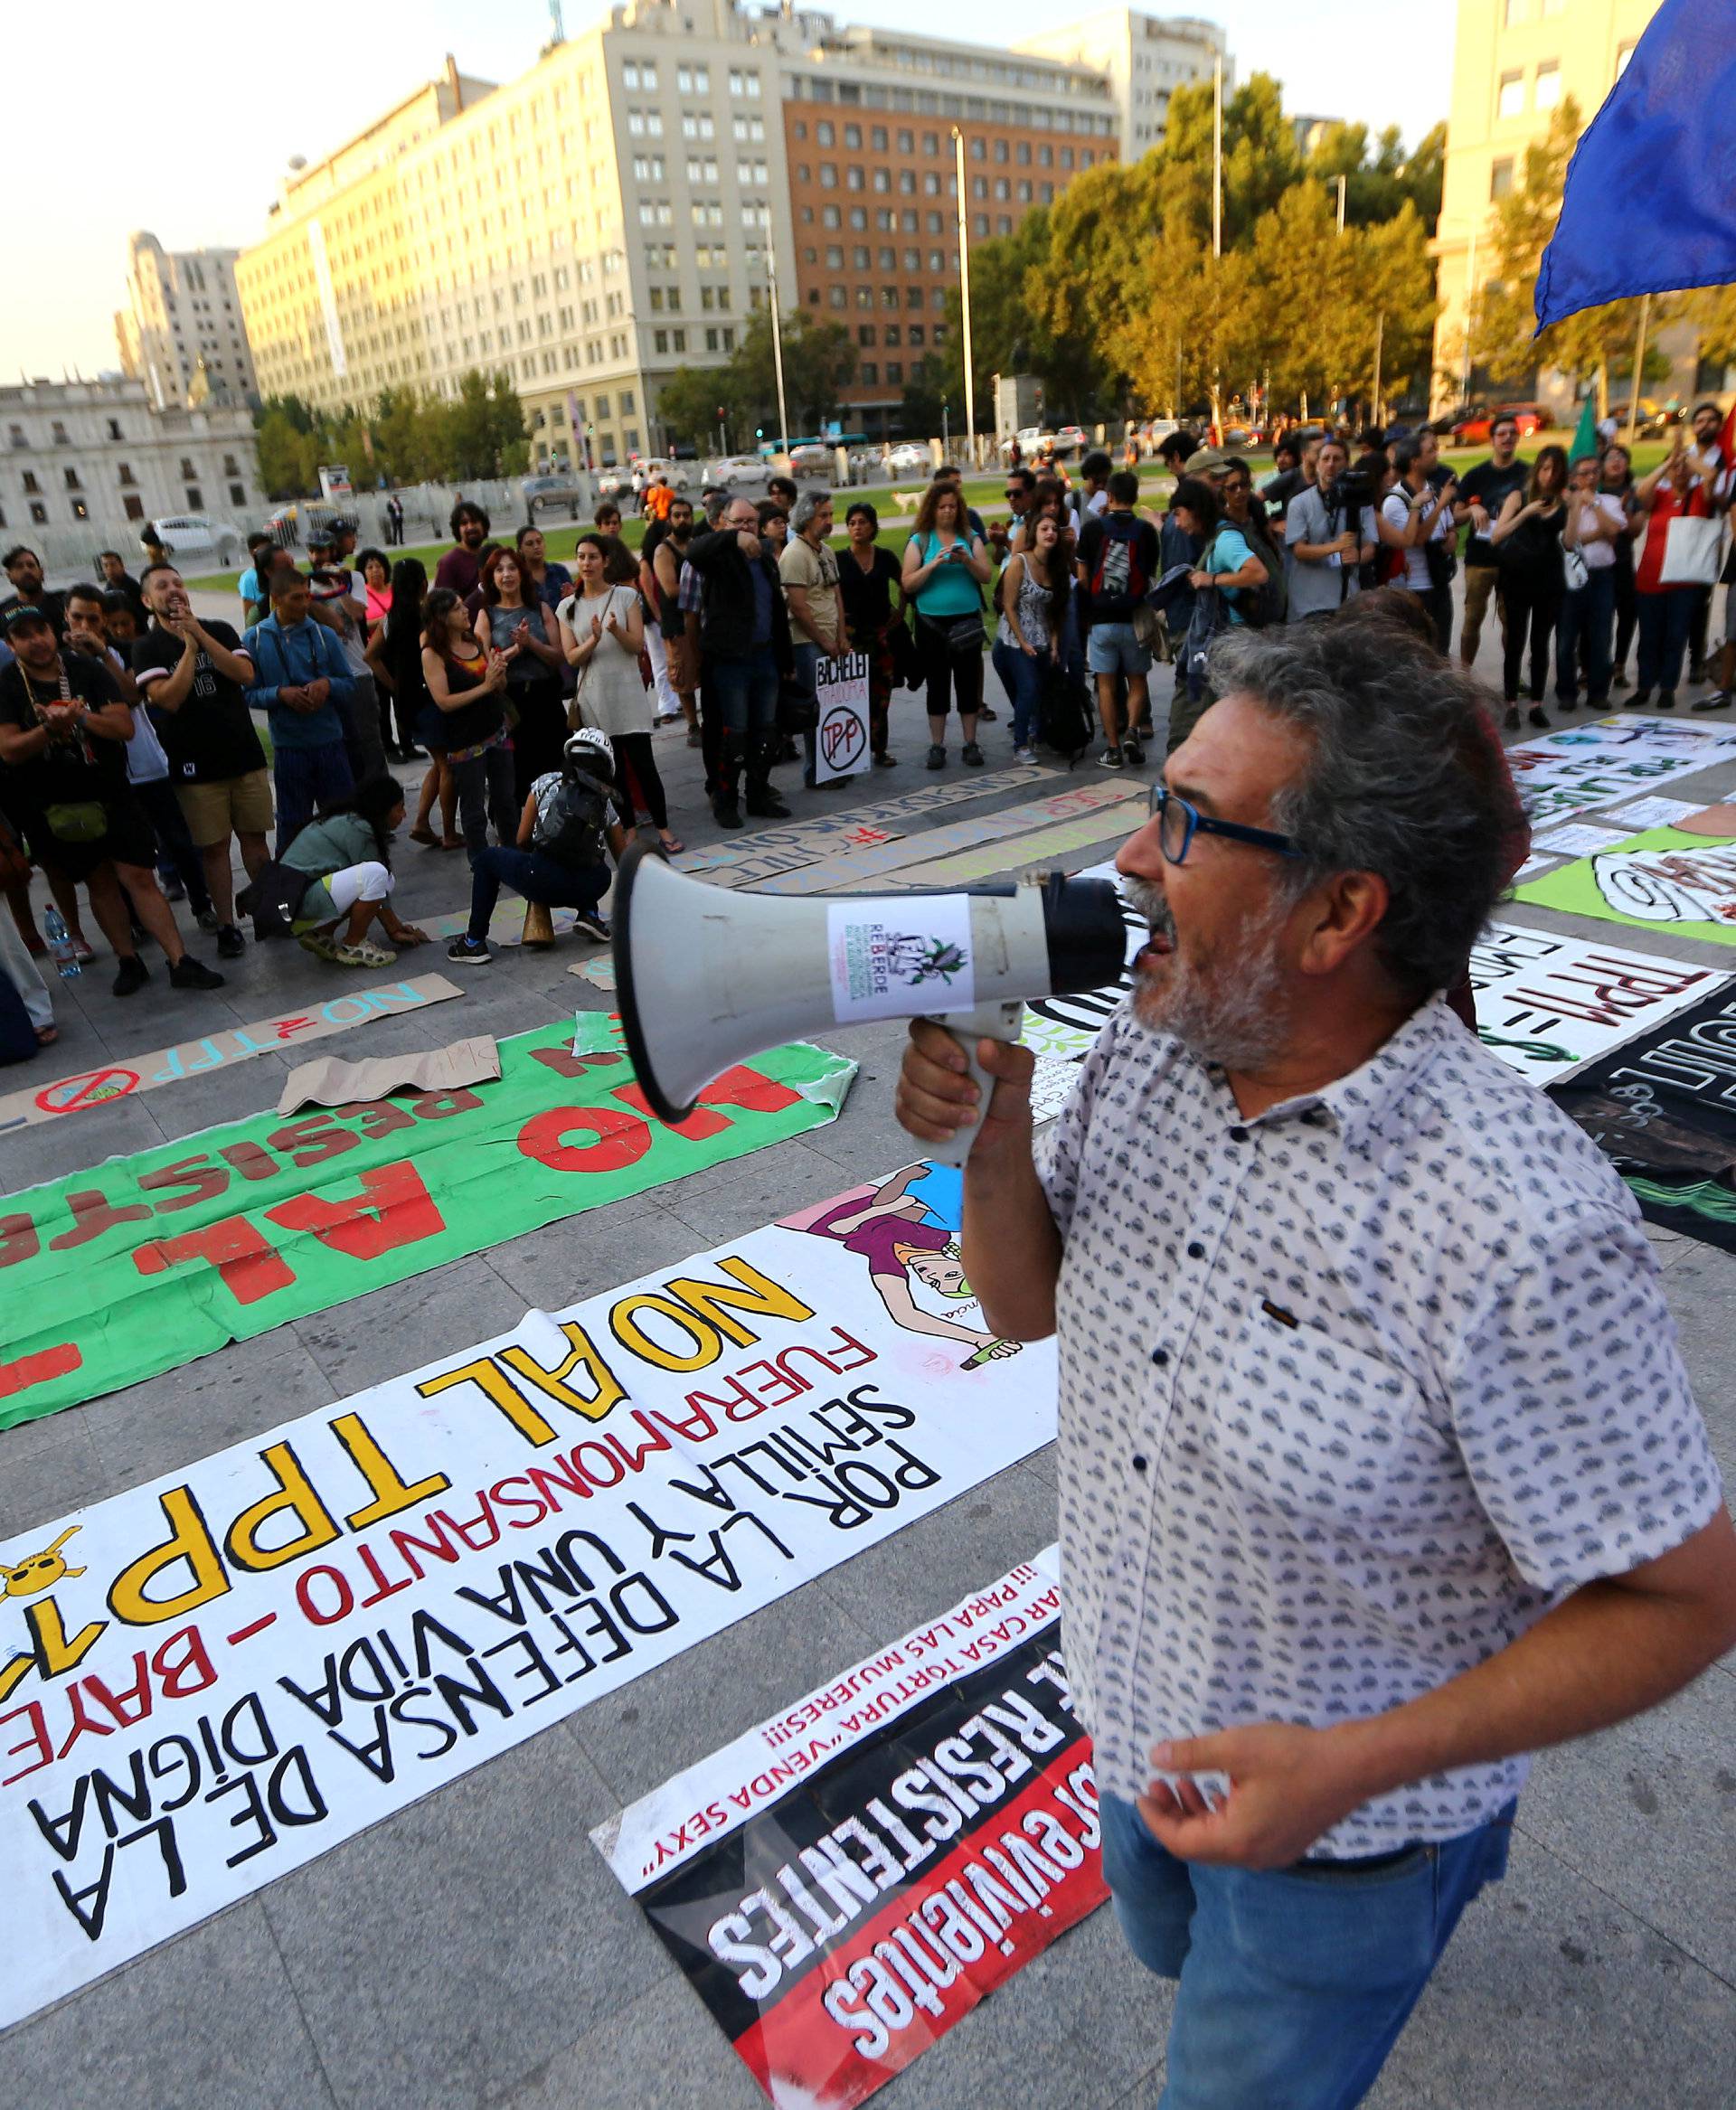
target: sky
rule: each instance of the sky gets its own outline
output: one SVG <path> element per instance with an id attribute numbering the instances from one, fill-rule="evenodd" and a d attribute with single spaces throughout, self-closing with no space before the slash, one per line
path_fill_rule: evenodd
<path id="1" fill-rule="evenodd" d="M 8 80 L 3 160 L 13 179 L 41 171 L 45 193 L 42 210 L 13 212 L 8 297 L 0 312 L 0 377 L 95 373 L 119 364 L 111 317 L 125 302 L 126 241 L 135 229 L 154 231 L 167 249 L 246 245 L 259 237 L 289 156 L 320 157 L 440 70 L 448 49 L 467 74 L 503 81 L 529 67 L 549 32 L 547 0 L 378 0 L 332 17 L 332 34 L 302 31 L 316 18 L 236 6 L 233 0 L 178 0 L 147 12 L 130 0 L 90 0 L 63 22 L 52 8 L 10 9 L 3 62 Z M 1403 65 L 1373 64 L 1365 0 L 1172 0 L 1146 11 L 1204 15 L 1226 25 L 1238 79 L 1264 69 L 1284 82 L 1287 109 L 1399 127 L 1410 143 L 1447 114 L 1454 12 L 1444 5 L 1406 10 Z M 946 33 L 1004 45 L 1056 25 L 1053 0 L 980 0 L 948 15 Z M 934 34 L 933 0 L 840 0 L 827 10 L 838 20 Z M 591 0 L 565 0 L 570 33 L 603 10 Z"/>

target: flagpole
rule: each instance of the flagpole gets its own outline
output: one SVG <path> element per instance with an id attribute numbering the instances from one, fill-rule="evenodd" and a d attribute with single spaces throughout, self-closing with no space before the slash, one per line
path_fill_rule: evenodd
<path id="1" fill-rule="evenodd" d="M 950 130 L 955 147 L 963 344 L 964 379 L 967 431 L 967 450 L 972 466 L 976 466 L 973 349 L 972 344 L 967 207 L 966 186 L 964 134 L 956 125 Z"/>
<path id="2" fill-rule="evenodd" d="M 767 237 L 767 269 L 770 298 L 772 339 L 779 423 L 779 453 L 788 453 L 788 435 L 781 344 L 780 307 L 775 248 L 775 230 L 769 222 Z"/>
<path id="3" fill-rule="evenodd" d="M 1214 61 L 1213 100 L 1212 252 L 1215 259 L 1222 256 L 1222 62 L 1221 53 Z"/>
<path id="4" fill-rule="evenodd" d="M 1651 296 L 1647 293 L 1642 297 L 1637 331 L 1634 373 L 1630 388 L 1627 438 L 1627 444 L 1630 455 L 1637 429 L 1641 382 Z"/>

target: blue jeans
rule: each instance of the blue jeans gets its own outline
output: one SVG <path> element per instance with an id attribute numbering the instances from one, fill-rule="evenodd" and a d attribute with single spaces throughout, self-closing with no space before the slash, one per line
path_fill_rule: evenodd
<path id="1" fill-rule="evenodd" d="M 1028 748 L 1036 732 L 1046 657 L 1031 656 L 1014 645 L 997 638 L 991 650 L 991 660 L 1012 704 L 1013 735 L 1015 749 Z"/>
<path id="2" fill-rule="evenodd" d="M 276 853 L 279 857 L 297 834 L 311 821 L 316 806 L 326 806 L 349 796 L 355 785 L 343 741 L 339 740 L 306 747 L 275 746 L 274 767 L 277 814 Z"/>
<path id="3" fill-rule="evenodd" d="M 480 849 L 472 862 L 472 896 L 467 935 L 474 939 L 486 939 L 502 885 L 509 884 L 528 900 L 549 907 L 565 907 L 593 913 L 609 882 L 609 867 L 601 862 L 590 866 L 571 866 L 541 852 L 509 846 Z"/>
<path id="4" fill-rule="evenodd" d="M 1639 691 L 1673 692 L 1678 685 L 1694 609 L 1695 589 L 1691 586 L 1675 586 L 1654 592 L 1638 592 L 1636 597 L 1638 638 L 1637 684 Z"/>
<path id="5" fill-rule="evenodd" d="M 779 674 L 770 645 L 755 647 L 740 659 L 712 658 L 708 664 L 712 702 L 716 703 L 723 730 L 734 737 L 738 746 L 750 749 L 773 731 L 779 692 Z"/>
<path id="6" fill-rule="evenodd" d="M 1351 2110 L 1369 2091 L 1470 1899 L 1505 1872 L 1514 1804 L 1470 1833 L 1370 1862 L 1308 1863 L 1269 1872 L 1179 1860 L 1158 1843 L 1131 1804 L 1106 1795 L 1101 1805 L 1103 1867 L 1124 1935 L 1135 1956 L 1157 1974 L 1178 1979 L 1160 2110 Z"/>
<path id="7" fill-rule="evenodd" d="M 1615 566 L 1588 570 L 1586 586 L 1564 595 L 1558 626 L 1556 695 L 1562 702 L 1576 701 L 1581 656 L 1588 703 L 1594 709 L 1607 702 L 1611 677 L 1611 652 L 1615 614 Z"/>

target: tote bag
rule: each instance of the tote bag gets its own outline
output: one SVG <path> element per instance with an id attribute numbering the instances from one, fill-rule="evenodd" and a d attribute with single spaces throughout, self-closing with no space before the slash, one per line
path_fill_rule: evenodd
<path id="1" fill-rule="evenodd" d="M 1658 579 L 1662 586 L 1712 586 L 1717 582 L 1722 550 L 1723 524 L 1721 520 L 1691 516 L 1679 516 L 1667 522 L 1665 548 Z"/>

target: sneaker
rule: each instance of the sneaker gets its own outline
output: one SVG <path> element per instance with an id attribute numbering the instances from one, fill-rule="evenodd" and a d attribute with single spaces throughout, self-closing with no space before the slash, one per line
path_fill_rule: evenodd
<path id="1" fill-rule="evenodd" d="M 165 877 L 160 871 L 158 875 L 159 887 L 165 900 L 177 904 L 186 899 L 184 885 L 178 876 L 172 874 Z"/>
<path id="2" fill-rule="evenodd" d="M 1557 697 L 1556 707 L 1559 715 L 1574 711 L 1577 708 L 1576 699 Z"/>
<path id="3" fill-rule="evenodd" d="M 962 760 L 967 767 L 979 768 L 984 766 L 984 758 L 978 743 L 974 740 L 964 743 L 962 750 Z"/>
<path id="4" fill-rule="evenodd" d="M 195 922 L 200 930 L 208 935 L 218 935 L 222 928 L 213 908 L 207 902 L 205 906 L 195 910 Z"/>
<path id="5" fill-rule="evenodd" d="M 611 928 L 608 920 L 597 910 L 576 912 L 574 923 L 575 931 L 600 943 L 609 943 L 612 937 Z"/>
<path id="6" fill-rule="evenodd" d="M 1146 757 L 1143 744 L 1138 739 L 1130 734 L 1124 739 L 1123 747 L 1124 757 L 1128 766 L 1133 767 L 1143 766 Z"/>
<path id="7" fill-rule="evenodd" d="M 927 768 L 932 771 L 939 771 L 946 767 L 947 756 L 944 746 L 933 743 L 929 749 L 926 764 Z"/>
<path id="8" fill-rule="evenodd" d="M 397 953 L 367 938 L 355 945 L 336 943 L 332 956 L 335 962 L 344 966 L 373 968 L 387 966 L 396 964 Z"/>
<path id="9" fill-rule="evenodd" d="M 1656 707 L 1659 711 L 1673 711 L 1675 707 L 1675 693 L 1672 691 L 1661 689 L 1656 700 Z"/>
<path id="10" fill-rule="evenodd" d="M 94 960 L 95 955 L 88 941 L 80 936 L 75 936 L 72 940 L 73 955 L 80 965 L 90 965 Z"/>
<path id="11" fill-rule="evenodd" d="M 714 799 L 712 807 L 714 817 L 719 826 L 727 830 L 739 830 L 743 824 L 740 808 L 735 799 Z"/>
<path id="12" fill-rule="evenodd" d="M 297 934 L 297 944 L 313 956 L 329 961 L 335 960 L 336 956 L 336 942 L 332 933 L 315 929 Z"/>
<path id="13" fill-rule="evenodd" d="M 1722 691 L 1714 691 L 1706 697 L 1694 702 L 1691 707 L 1692 711 L 1702 713 L 1715 711 L 1729 708 L 1731 702 L 1731 693 Z"/>
<path id="14" fill-rule="evenodd" d="M 446 956 L 449 961 L 458 964 L 489 964 L 494 957 L 485 939 L 472 937 L 467 935 L 460 935 L 448 944 Z"/>
<path id="15" fill-rule="evenodd" d="M 1015 764 L 1023 765 L 1031 763 L 1033 759 L 1029 746 L 1015 746 L 1013 751 L 1013 759 Z"/>
<path id="16" fill-rule="evenodd" d="M 211 969 L 191 955 L 185 955 L 169 968 L 170 985 L 178 990 L 213 990 L 225 986 L 225 977 Z"/>
<path id="17" fill-rule="evenodd" d="M 241 956 L 246 948 L 246 940 L 241 929 L 232 923 L 216 928 L 217 951 L 222 958 L 234 958 Z M 201 928 L 205 928 L 202 918 Z"/>
<path id="18" fill-rule="evenodd" d="M 113 994 L 118 997 L 127 997 L 137 992 L 149 980 L 149 973 L 139 957 L 134 954 L 122 956 L 118 964 L 118 969 L 112 985 Z"/>
<path id="19" fill-rule="evenodd" d="M 1635 692 L 1628 700 L 1628 707 L 1636 710 L 1646 710 L 1651 705 L 1651 692 L 1646 689 L 1641 689 Z"/>
<path id="20" fill-rule="evenodd" d="M 1099 759 L 1100 765 L 1106 768 L 1119 769 L 1127 765 L 1122 747 L 1117 746 L 1108 747 Z"/>
<path id="21" fill-rule="evenodd" d="M 1547 730 L 1551 726 L 1551 721 L 1546 713 L 1540 705 L 1533 705 L 1527 713 L 1529 725 L 1539 730 Z"/>
<path id="22" fill-rule="evenodd" d="M 1503 719 L 1503 728 L 1506 730 L 1519 730 L 1521 723 L 1520 715 L 1516 705 L 1509 704 L 1505 710 Z"/>
<path id="23" fill-rule="evenodd" d="M 877 768 L 889 768 L 897 766 L 896 758 L 882 749 L 873 757 L 873 766 Z"/>

